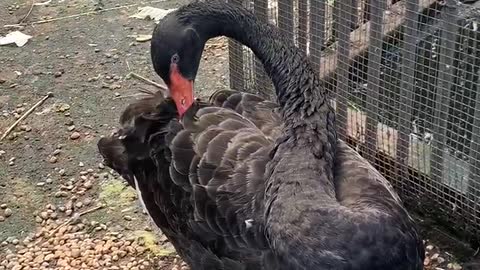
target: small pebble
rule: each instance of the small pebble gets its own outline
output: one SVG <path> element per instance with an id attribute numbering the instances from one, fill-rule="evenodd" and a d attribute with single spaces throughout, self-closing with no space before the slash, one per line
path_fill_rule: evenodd
<path id="1" fill-rule="evenodd" d="M 46 220 L 48 217 L 48 213 L 46 212 L 42 212 L 41 211 L 40 216 L 43 220 Z"/>
<path id="2" fill-rule="evenodd" d="M 52 163 L 52 164 L 57 162 L 58 160 L 59 159 L 55 156 L 51 156 L 49 159 L 49 162 Z"/>
<path id="3" fill-rule="evenodd" d="M 92 200 L 89 198 L 85 198 L 83 202 L 84 205 L 87 206 L 91 204 Z"/>
<path id="4" fill-rule="evenodd" d="M 461 266 L 456 263 L 449 263 L 447 266 L 448 269 L 457 270 L 461 270 L 462 268 Z"/>
<path id="5" fill-rule="evenodd" d="M 75 248 L 74 247 L 71 251 L 71 255 L 73 258 L 77 258 L 80 257 L 80 253 L 81 254 L 79 249 Z"/>
<path id="6" fill-rule="evenodd" d="M 44 261 L 47 262 L 49 262 L 54 259 L 54 254 L 50 254 L 52 253 L 49 254 L 44 257 Z"/>
<path id="7" fill-rule="evenodd" d="M 78 132 L 74 132 L 70 135 L 70 139 L 75 140 L 80 138 L 81 134 Z"/>
<path id="8" fill-rule="evenodd" d="M 6 220 L 6 218 L 4 216 L 0 215 L 0 222 L 2 222 Z"/>
<path id="9" fill-rule="evenodd" d="M 87 189 L 89 189 L 93 186 L 92 181 L 88 180 L 89 181 L 87 181 L 82 185 Z"/>
<path id="10" fill-rule="evenodd" d="M 0 207 L 1 209 L 5 209 L 9 206 L 8 205 L 4 203 L 5 204 L 1 204 Z"/>
<path id="11" fill-rule="evenodd" d="M 73 207 L 73 200 L 70 200 L 65 203 L 65 207 L 67 210 L 71 210 Z"/>
<path id="12" fill-rule="evenodd" d="M 55 193 L 55 197 L 67 197 L 68 195 L 69 194 L 65 191 L 59 191 Z"/>
<path id="13" fill-rule="evenodd" d="M 6 208 L 4 212 L 5 217 L 10 217 L 13 213 L 13 212 L 10 208 Z"/>
<path id="14" fill-rule="evenodd" d="M 20 128 L 20 130 L 28 132 L 29 132 L 33 129 L 29 126 L 25 125 L 21 125 Z"/>

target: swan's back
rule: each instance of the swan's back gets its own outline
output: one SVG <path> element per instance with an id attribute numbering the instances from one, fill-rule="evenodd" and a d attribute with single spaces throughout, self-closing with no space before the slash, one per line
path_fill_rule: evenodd
<path id="1" fill-rule="evenodd" d="M 423 269 L 423 263 L 425 255 L 423 241 L 419 235 L 414 221 L 409 215 L 403 204 L 390 183 L 364 158 L 342 140 L 338 140 L 333 174 L 334 178 L 335 195 L 338 202 L 338 207 L 331 208 L 325 207 L 326 218 L 333 225 L 322 234 L 316 236 L 329 243 L 317 248 L 326 250 L 324 262 L 331 261 L 332 269 L 351 270 L 418 270 Z M 267 122 L 278 127 L 273 129 L 280 131 L 282 123 L 278 115 L 265 114 L 256 112 L 257 108 L 249 108 L 247 115 L 256 115 L 255 122 Z M 295 269 L 286 261 L 278 263 L 278 269 Z M 269 103 L 272 114 L 278 114 L 278 104 Z M 303 249 L 311 249 L 306 238 L 303 246 L 294 252 L 299 252 Z M 244 109 L 231 106 L 236 112 L 246 114 Z M 229 99 L 234 100 L 239 97 L 230 97 L 221 105 L 227 105 Z M 350 221 L 344 218 L 351 217 Z M 338 251 L 336 255 L 333 251 Z"/>
<path id="2" fill-rule="evenodd" d="M 349 243 L 348 251 L 356 255 L 351 261 L 351 267 L 344 269 L 361 270 L 365 269 L 374 270 L 418 270 L 423 269 L 423 264 L 425 253 L 423 242 L 418 233 L 415 222 L 408 213 L 390 183 L 364 158 L 344 142 L 339 139 L 334 171 L 334 180 L 336 196 L 340 205 L 352 212 L 352 221 L 357 223 L 352 226 L 349 234 L 349 229 L 345 229 L 346 234 L 339 237 L 336 241 L 345 241 Z M 354 265 L 361 265 L 368 268 L 359 268 Z M 342 224 L 342 220 L 338 220 L 338 224 Z"/>

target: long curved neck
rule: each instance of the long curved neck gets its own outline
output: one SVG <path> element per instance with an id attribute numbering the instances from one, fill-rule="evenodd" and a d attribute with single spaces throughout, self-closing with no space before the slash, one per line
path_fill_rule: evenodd
<path id="1" fill-rule="evenodd" d="M 282 110 L 284 125 L 284 134 L 278 138 L 272 153 L 272 158 L 266 169 L 266 176 L 263 216 L 270 243 L 280 257 L 290 258 L 295 262 L 304 266 L 315 265 L 315 248 L 309 254 L 297 253 L 302 244 L 295 240 L 303 239 L 294 236 L 303 234 L 311 237 L 312 241 L 319 241 L 318 248 L 322 244 L 317 234 L 324 226 L 303 226 L 306 221 L 316 222 L 326 215 L 322 209 L 328 205 L 337 204 L 333 182 L 333 168 L 337 139 L 334 125 L 335 121 L 334 111 L 329 103 L 325 89 L 307 58 L 293 43 L 284 38 L 277 28 L 258 21 L 253 14 L 246 10 L 218 1 L 214 2 L 191 4 L 184 9 L 180 9 L 177 14 L 184 23 L 194 28 L 205 40 L 222 35 L 232 38 L 249 47 L 262 62 L 275 87 L 277 98 Z M 307 267 L 301 269 L 316 269 L 319 267 Z M 328 224 L 328 219 L 321 222 Z"/>
<path id="2" fill-rule="evenodd" d="M 336 142 L 336 134 L 334 128 L 334 112 L 328 102 L 325 90 L 312 66 L 305 55 L 291 42 L 281 34 L 278 29 L 270 25 L 258 21 L 253 14 L 245 9 L 229 5 L 222 1 L 213 1 L 209 3 L 193 3 L 178 11 L 179 19 L 194 27 L 199 34 L 205 38 L 205 42 L 211 38 L 223 35 L 234 39 L 250 48 L 263 64 L 267 73 L 271 78 L 275 87 L 277 99 L 282 109 L 285 126 L 286 136 L 297 139 L 295 143 L 302 145 L 311 141 L 323 141 L 321 149 L 316 149 L 319 155 L 326 151 L 332 151 L 331 147 L 323 148 Z M 312 135 L 316 138 L 308 138 Z"/>

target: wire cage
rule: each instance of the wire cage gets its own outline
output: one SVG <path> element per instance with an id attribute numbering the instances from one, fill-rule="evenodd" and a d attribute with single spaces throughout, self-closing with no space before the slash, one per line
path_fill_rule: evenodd
<path id="1" fill-rule="evenodd" d="M 260 20 L 275 24 L 307 54 L 325 83 L 337 113 L 337 129 L 340 137 L 354 147 L 391 181 L 407 205 L 418 213 L 430 216 L 476 244 L 480 242 L 480 11 L 480 1 L 434 0 L 292 0 L 228 0 L 245 6 L 253 11 Z M 233 40 L 229 40 L 229 68 L 231 88 L 254 93 L 273 99 L 273 86 L 262 66 L 250 50 Z"/>

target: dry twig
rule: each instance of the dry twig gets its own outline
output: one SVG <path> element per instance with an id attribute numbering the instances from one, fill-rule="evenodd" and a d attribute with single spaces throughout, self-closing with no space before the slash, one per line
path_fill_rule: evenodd
<path id="1" fill-rule="evenodd" d="M 113 98 L 114 100 L 119 99 L 134 97 L 145 95 L 142 93 L 138 93 L 136 94 L 128 95 L 118 96 Z"/>
<path id="2" fill-rule="evenodd" d="M 129 70 L 130 72 L 131 69 L 129 64 L 128 59 L 125 59 L 128 71 Z"/>
<path id="3" fill-rule="evenodd" d="M 6 130 L 0 139 L 1 142 L 18 124 L 30 114 L 46 100 L 51 97 L 53 97 L 53 93 L 51 92 L 50 92 L 39 101 L 35 104 L 28 110 L 16 121 Z"/>
<path id="4" fill-rule="evenodd" d="M 32 2 L 29 10 L 25 16 L 20 20 L 18 24 L 21 24 L 29 17 L 33 10 L 35 4 L 35 0 L 32 0 Z"/>
<path id="5" fill-rule="evenodd" d="M 56 227 L 55 229 L 50 232 L 49 237 L 56 233 L 61 228 L 68 225 L 69 224 L 74 221 L 79 219 L 80 217 L 84 215 L 98 210 L 104 207 L 104 206 L 105 205 L 101 204 L 97 206 L 78 213 L 76 213 L 70 218 L 63 223 Z"/>
<path id="6" fill-rule="evenodd" d="M 128 77 L 130 76 L 143 81 L 160 89 L 163 91 L 167 91 L 167 87 L 165 86 L 148 79 L 140 75 L 133 72 L 131 72 L 126 76 Z"/>

